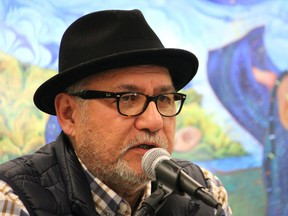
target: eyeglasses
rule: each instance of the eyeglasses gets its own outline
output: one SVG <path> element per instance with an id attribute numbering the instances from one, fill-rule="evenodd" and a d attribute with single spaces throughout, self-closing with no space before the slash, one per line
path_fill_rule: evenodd
<path id="1" fill-rule="evenodd" d="M 179 114 L 186 98 L 186 95 L 181 93 L 170 93 L 162 94 L 155 96 L 149 96 L 142 93 L 132 92 L 124 92 L 116 93 L 100 91 L 90 90 L 86 90 L 74 93 L 70 94 L 70 95 L 79 97 L 83 99 L 91 99 L 112 98 L 116 98 L 117 109 L 120 114 L 126 116 L 136 116 L 142 114 L 146 110 L 148 106 L 151 101 L 155 102 L 158 111 L 162 116 L 167 117 L 171 117 L 175 116 Z"/>

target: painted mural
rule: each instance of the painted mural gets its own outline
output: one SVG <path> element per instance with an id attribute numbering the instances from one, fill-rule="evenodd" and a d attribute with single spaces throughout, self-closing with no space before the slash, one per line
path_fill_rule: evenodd
<path id="1" fill-rule="evenodd" d="M 244 216 L 251 215 L 288 215 L 288 164 L 287 160 L 288 154 L 288 58 L 285 51 L 288 50 L 288 6 L 285 0 L 143 0 L 136 1 L 130 0 L 82 0 L 58 1 L 48 0 L 44 1 L 32 0 L 1 0 L 0 5 L 0 163 L 21 155 L 30 153 L 45 144 L 53 141 L 61 130 L 55 116 L 49 116 L 37 110 L 33 103 L 33 93 L 41 83 L 57 73 L 58 53 L 60 39 L 67 26 L 80 16 L 93 11 L 111 9 L 140 9 L 161 39 L 165 47 L 175 47 L 189 50 L 198 56 L 200 64 L 199 71 L 195 78 L 183 91 L 188 97 L 182 112 L 178 117 L 177 130 L 173 156 L 189 160 L 214 172 L 226 186 L 234 215 Z"/>

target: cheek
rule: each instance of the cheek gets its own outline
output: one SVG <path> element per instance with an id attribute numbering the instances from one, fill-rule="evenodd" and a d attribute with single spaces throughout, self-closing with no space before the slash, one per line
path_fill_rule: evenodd
<path id="1" fill-rule="evenodd" d="M 175 117 L 173 118 L 168 118 L 164 120 L 168 120 L 164 122 L 164 131 L 165 135 L 167 138 L 169 144 L 168 148 L 168 152 L 171 153 L 172 153 L 173 147 L 174 147 L 175 137 L 175 133 L 176 121 Z"/>
<path id="2" fill-rule="evenodd" d="M 80 153 L 81 151 L 82 156 L 82 160 L 86 162 L 87 167 L 93 170 L 97 170 L 96 164 L 99 164 L 101 160 L 102 166 L 106 166 L 115 164 L 121 152 L 121 150 L 118 137 L 116 140 L 117 135 L 114 129 L 112 132 L 108 128 L 102 127 L 98 128 L 97 125 L 91 124 L 87 124 L 79 136 L 78 143 L 78 149 Z"/>
<path id="3" fill-rule="evenodd" d="M 105 112 L 102 114 L 92 114 L 90 113 L 88 117 L 86 122 L 82 125 L 82 131 L 87 136 L 94 137 L 95 140 L 93 142 L 95 148 L 99 148 L 99 151 L 106 151 L 106 154 L 113 158 L 117 158 L 119 155 L 119 153 L 123 147 L 125 140 L 128 135 L 131 128 L 131 124 L 129 119 L 123 119 L 119 114 L 112 116 L 113 112 L 109 114 Z"/>

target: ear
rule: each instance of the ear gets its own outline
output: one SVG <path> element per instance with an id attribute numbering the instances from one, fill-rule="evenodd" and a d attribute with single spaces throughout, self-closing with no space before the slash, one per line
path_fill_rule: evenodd
<path id="1" fill-rule="evenodd" d="M 76 135 L 75 134 L 75 110 L 77 106 L 77 103 L 74 97 L 66 93 L 60 93 L 55 97 L 54 104 L 58 121 L 61 127 L 65 134 L 72 136 Z"/>

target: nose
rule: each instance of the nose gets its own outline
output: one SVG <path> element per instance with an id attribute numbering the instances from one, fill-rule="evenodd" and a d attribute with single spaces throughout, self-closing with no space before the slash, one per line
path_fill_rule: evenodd
<path id="1" fill-rule="evenodd" d="M 156 132 L 163 128 L 163 118 L 159 112 L 158 111 L 155 102 L 150 102 L 146 109 L 143 113 L 136 117 L 135 127 L 139 130 L 147 130 L 150 132 Z"/>

